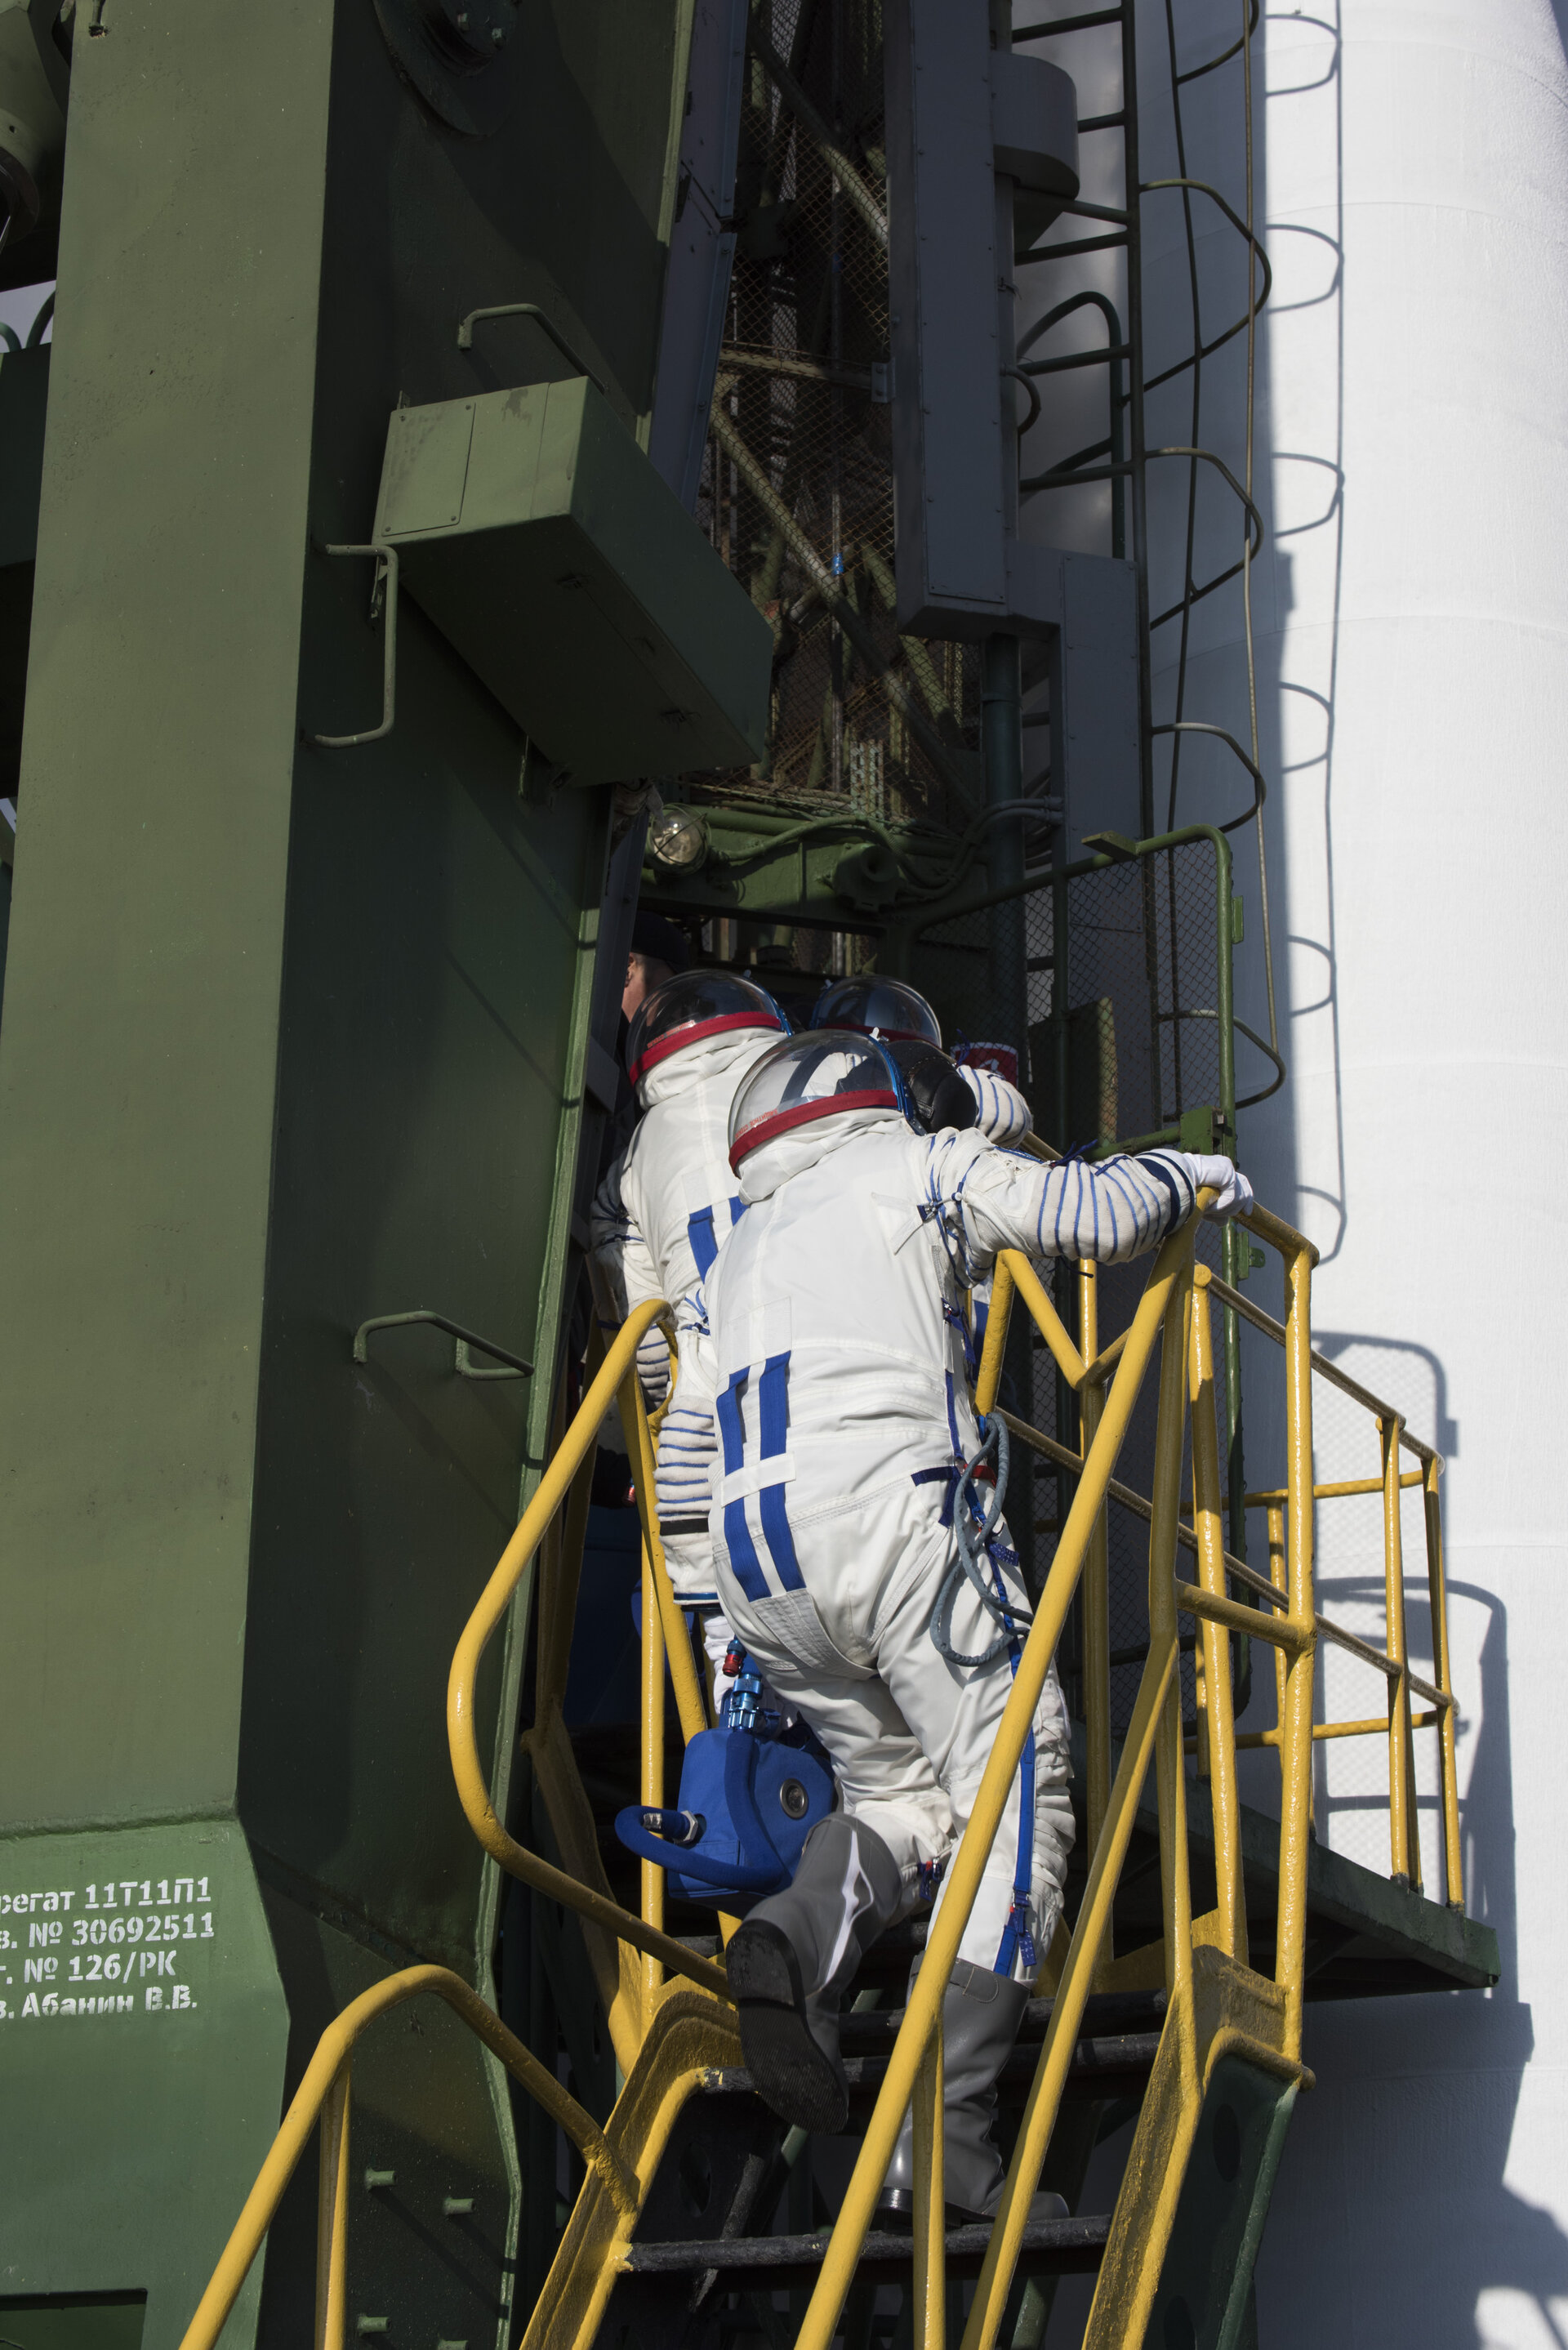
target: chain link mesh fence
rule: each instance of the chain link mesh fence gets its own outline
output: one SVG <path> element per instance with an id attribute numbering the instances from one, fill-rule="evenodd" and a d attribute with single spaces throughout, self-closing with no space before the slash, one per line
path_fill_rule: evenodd
<path id="1" fill-rule="evenodd" d="M 889 331 L 885 172 L 880 6 L 814 9 L 796 0 L 767 0 L 754 11 L 736 211 L 746 224 L 735 260 L 697 516 L 711 543 L 774 626 L 775 647 L 769 749 L 758 767 L 705 780 L 693 796 L 827 812 L 847 808 L 881 821 L 923 821 L 960 829 L 972 813 L 979 733 L 978 666 L 973 648 L 900 638 L 894 621 L 894 517 L 888 372 Z"/>
<path id="2" fill-rule="evenodd" d="M 1182 1118 L 1206 1107 L 1229 1116 L 1228 1076 L 1221 1051 L 1223 924 L 1230 906 L 1220 850 L 1207 836 L 1135 859 L 1081 870 L 1023 899 L 1029 1026 L 1026 1085 L 1038 1129 L 1061 1149 L 1097 1152 L 1162 1135 L 1174 1141 Z M 954 1038 L 992 1040 L 998 996 L 992 912 L 982 910 L 932 926 L 919 940 L 912 972 Z M 1113 1722 L 1119 1735 L 1130 1717 L 1147 1641 L 1147 1523 L 1115 1502 L 1107 1512 Z M 1075 1481 L 1016 1446 L 1011 1508 L 1016 1534 L 1031 1544 L 1036 1588 L 1047 1574 Z M 1035 1426 L 1075 1449 L 1080 1440 L 1075 1409 L 1043 1342 L 1032 1336 L 1026 1374 L 1017 1350 L 1011 1360 L 1014 1407 Z M 1117 1472 L 1120 1480 L 1146 1496 L 1151 1489 L 1158 1381 L 1151 1369 L 1137 1404 Z M 1130 1323 L 1147 1275 L 1147 1260 L 1101 1269 L 1098 1286 L 1099 1342 L 1103 1347 Z M 1070 1331 L 1078 1328 L 1074 1270 L 1064 1265 L 1057 1272 L 1055 1304 Z M 1193 1716 L 1192 1622 L 1182 1618 L 1182 1679 L 1187 1715 Z M 1198 1257 L 1220 1271 L 1220 1234 L 1207 1225 L 1199 1232 Z M 1066 985 L 1057 994 L 1058 941 L 1063 946 Z M 1070 1681 L 1076 1659 L 1073 1638 L 1063 1655 Z M 1190 1495 L 1189 1452 L 1183 1489 Z"/>

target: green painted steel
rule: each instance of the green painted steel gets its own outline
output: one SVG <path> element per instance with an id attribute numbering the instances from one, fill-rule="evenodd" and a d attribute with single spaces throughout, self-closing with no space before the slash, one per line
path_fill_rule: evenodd
<path id="1" fill-rule="evenodd" d="M 1297 2094 L 1297 2084 L 1234 2054 L 1220 2056 L 1210 2077 L 1144 2343 L 1144 2350 L 1245 2350 L 1253 2321 L 1251 2293 L 1253 2271 L 1281 2156 Z"/>
<path id="2" fill-rule="evenodd" d="M 42 2292 L 146 2297 L 146 2342 L 175 2339 L 205 2280 L 199 2272 L 205 2243 L 222 2241 L 274 2132 L 285 2031 L 268 1934 L 243 1835 L 234 1822 L 209 1818 L 122 1830 L 29 1836 L 0 1846 L 0 2043 L 8 2124 L 0 2155 L 5 2282 L 22 2299 Z M 23 2330 L 0 2303 L 0 2332 L 34 2350 L 122 2350 L 132 2310 L 57 2310 Z M 254 2319 L 259 2277 L 231 2329 L 236 2340 Z"/>
<path id="3" fill-rule="evenodd" d="M 682 0 L 567 0 L 519 12 L 497 132 L 465 138 L 416 96 L 363 0 L 291 0 L 283 15 L 193 0 L 112 0 L 75 57 L 21 777 L 24 813 L 0 1040 L 0 1147 L 9 1285 L 1 1344 L 0 1892 L 84 1888 L 185 1874 L 222 1852 L 222 1930 L 192 1997 L 147 2008 L 45 2018 L 42 1981 L 3 1987 L 0 2263 L 13 2297 L 147 2293 L 145 2350 L 175 2344 L 320 2025 L 357 1990 L 415 1956 L 443 1960 L 491 1992 L 498 1888 L 457 1808 L 441 1721 L 456 1633 L 531 1489 L 545 1448 L 581 1191 L 601 1113 L 586 1088 L 612 793 L 524 794 L 520 729 L 410 598 L 401 619 L 394 733 L 337 753 L 300 737 L 350 730 L 379 697 L 382 639 L 367 606 L 370 567 L 314 551 L 370 536 L 389 413 L 559 377 L 568 366 L 534 321 L 506 321 L 464 352 L 457 323 L 483 303 L 536 301 L 602 378 L 621 433 L 647 439 L 689 24 Z M 386 2160 L 408 2186 L 355 2218 L 357 2314 L 388 2303 L 472 2345 L 504 2336 L 523 2186 L 506 2084 L 466 2034 L 421 2008 L 370 2033 L 355 2064 L 356 2161 Z M 296 2339 L 310 2322 L 314 2177 L 307 2158 L 226 2342 Z M 534 1378 L 478 1383 L 454 1376 L 451 1339 L 413 1328 L 352 1361 L 359 1323 L 420 1306 L 438 1311 L 539 1367 Z M 481 1686 L 493 1785 L 505 1804 L 527 1594 Z M 428 2239 L 447 2194 L 475 2199 L 474 2224 L 432 2272 Z"/>
<path id="4" fill-rule="evenodd" d="M 765 745 L 773 631 L 590 381 L 581 379 L 395 411 L 390 421 L 373 539 L 398 551 L 403 585 L 566 781 L 582 785 L 678 770 L 735 766 L 761 757 Z"/>
<path id="5" fill-rule="evenodd" d="M 50 361 L 48 347 L 0 354 L 0 797 L 15 796 L 19 768 Z M 9 862 L 9 845 L 0 849 Z"/>
<path id="6" fill-rule="evenodd" d="M 776 923 L 851 928 L 873 935 L 895 919 L 911 920 L 911 908 L 947 893 L 955 875 L 974 862 L 974 850 L 931 826 L 885 825 L 853 809 L 802 818 L 750 805 L 704 805 L 686 811 L 671 802 L 666 816 L 690 815 L 701 832 L 700 861 L 678 870 L 651 854 L 644 865 L 642 901 L 678 920 L 740 916 Z"/>

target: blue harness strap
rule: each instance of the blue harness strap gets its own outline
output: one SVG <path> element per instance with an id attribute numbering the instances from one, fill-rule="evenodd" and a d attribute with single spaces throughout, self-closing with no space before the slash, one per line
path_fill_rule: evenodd
<path id="1" fill-rule="evenodd" d="M 972 1388 L 978 1375 L 980 1358 L 979 1341 L 981 1334 L 981 1329 L 971 1331 L 970 1325 L 961 1311 L 945 1298 L 942 1305 L 943 1318 L 959 1335 L 963 1353 L 969 1382 Z"/>
<path id="2" fill-rule="evenodd" d="M 689 1214 L 687 1221 L 687 1236 L 699 1275 L 704 1281 L 717 1260 L 718 1247 L 714 1228 L 714 1208 L 711 1205 Z"/>
<path id="3" fill-rule="evenodd" d="M 939 1523 L 944 1527 L 952 1525 L 956 1495 L 967 1471 L 957 1424 L 953 1375 L 950 1368 L 945 1374 L 947 1414 L 953 1455 L 951 1462 L 912 1472 L 911 1482 L 917 1485 L 941 1482 L 946 1488 L 941 1499 Z"/>
<path id="4" fill-rule="evenodd" d="M 715 1228 L 716 1207 L 711 1204 L 690 1213 L 687 1220 L 687 1236 L 700 1278 L 705 1281 L 716 1260 L 721 1242 Z M 727 1201 L 731 1229 L 739 1222 L 745 1210 L 745 1201 L 738 1195 L 734 1195 Z"/>
<path id="5" fill-rule="evenodd" d="M 768 1588 L 747 1521 L 743 1498 L 726 1502 L 723 1515 L 724 1534 L 732 1569 L 746 1596 L 754 1601 L 768 1597 Z M 735 1372 L 715 1401 L 726 1476 L 743 1465 L 743 1433 L 739 1396 L 750 1375 L 748 1368 Z"/>
<path id="6" fill-rule="evenodd" d="M 765 1461 L 782 1455 L 786 1451 L 788 1421 L 787 1378 L 790 1353 L 786 1351 L 770 1357 L 764 1365 L 758 1395 L 762 1460 Z M 784 1482 L 762 1486 L 759 1497 L 760 1521 L 781 1583 L 786 1590 L 805 1589 L 789 1524 Z"/>
<path id="7" fill-rule="evenodd" d="M 757 1388 L 761 1458 L 763 1461 L 781 1457 L 787 1449 L 788 1418 L 787 1389 L 789 1351 L 767 1358 Z M 760 1523 L 779 1582 L 785 1591 L 805 1589 L 789 1523 L 783 1482 L 761 1486 L 758 1496 Z M 724 1535 L 733 1572 L 747 1597 L 759 1602 L 772 1596 L 748 1521 L 744 1497 L 726 1501 L 723 1514 Z M 751 1374 L 749 1368 L 735 1371 L 715 1402 L 726 1476 L 739 1471 L 744 1464 L 744 1430 L 740 1399 Z"/>

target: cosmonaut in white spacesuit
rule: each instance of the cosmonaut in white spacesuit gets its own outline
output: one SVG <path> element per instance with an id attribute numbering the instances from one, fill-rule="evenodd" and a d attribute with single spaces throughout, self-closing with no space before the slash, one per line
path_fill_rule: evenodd
<path id="1" fill-rule="evenodd" d="M 888 1048 L 851 1032 L 809 1031 L 765 1051 L 735 1095 L 730 1158 L 746 1212 L 683 1318 L 682 1394 L 691 1410 L 711 1409 L 722 1446 L 711 1517 L 716 1584 L 725 1612 L 774 1690 L 802 1714 L 834 1758 L 842 1806 L 814 1830 L 791 1887 L 754 1907 L 727 1951 L 748 2066 L 774 2110 L 811 2129 L 842 2127 L 847 2101 L 837 2046 L 837 2002 L 865 1949 L 931 1884 L 962 1831 L 992 1748 L 1029 1617 L 1005 1523 L 977 1529 L 963 1471 L 982 1448 L 963 1368 L 962 1297 L 1003 1248 L 1118 1263 L 1148 1249 L 1193 1213 L 1199 1185 L 1219 1189 L 1218 1214 L 1243 1206 L 1251 1194 L 1229 1161 L 1164 1149 L 1096 1164 L 1041 1162 L 995 1148 L 977 1131 L 921 1134 L 909 1120 Z M 982 2216 L 995 2210 L 1003 2174 L 991 2137 L 997 2080 L 1058 1917 L 1071 1825 L 1067 1721 L 1053 1667 L 968 1927 L 944 2007 L 947 2199 Z M 908 2125 L 884 2197 L 907 2205 L 911 2178 Z M 961 1557 L 956 1519 L 966 1510 L 972 1571 Z"/>
<path id="2" fill-rule="evenodd" d="M 757 1055 L 789 1028 L 782 1011 L 763 989 L 729 972 L 698 970 L 668 978 L 646 997 L 634 1015 L 628 1041 L 627 1066 L 645 1114 L 599 1187 L 590 1216 L 591 1243 L 618 1319 L 649 1298 L 682 1299 L 708 1274 L 742 1207 L 728 1159 L 728 1120 L 736 1087 Z M 674 1588 L 687 1606 L 704 1607 L 714 1598 L 708 1521 L 714 1437 L 710 1415 L 686 1409 L 682 1362 L 675 1397 L 660 1428 L 656 1467 L 657 1503 L 665 1553 Z M 668 1382 L 668 1351 L 657 1326 L 639 1350 L 639 1370 L 647 1393 L 661 1398 Z M 715 1619 L 709 1645 L 727 1645 L 728 1628 Z"/>
<path id="3" fill-rule="evenodd" d="M 909 983 L 872 972 L 844 978 L 824 989 L 812 1008 L 811 1027 L 847 1029 L 877 1035 L 894 1046 L 924 1043 L 943 1050 L 940 1025 L 929 1003 Z M 1005 1147 L 1032 1131 L 1032 1113 L 1022 1091 L 994 1070 L 958 1064 L 956 1076 L 976 1102 L 973 1124 L 992 1141 Z"/>

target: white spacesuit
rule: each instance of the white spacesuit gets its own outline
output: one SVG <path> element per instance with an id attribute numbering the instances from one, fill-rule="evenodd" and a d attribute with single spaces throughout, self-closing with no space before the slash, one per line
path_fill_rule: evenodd
<path id="1" fill-rule="evenodd" d="M 667 979 L 639 1007 L 628 1038 L 627 1062 L 645 1114 L 601 1184 L 591 1211 L 589 1236 L 618 1319 L 649 1298 L 682 1299 L 699 1287 L 742 1211 L 738 1184 L 728 1163 L 728 1121 L 736 1087 L 761 1051 L 788 1029 L 781 1010 L 761 988 L 727 972 L 697 971 Z M 660 1430 L 656 1467 L 657 1506 L 671 1584 L 688 1605 L 711 1602 L 714 1596 L 708 1522 L 715 1440 L 710 1414 L 686 1408 L 684 1367 Z M 662 1397 L 669 1378 L 666 1343 L 656 1326 L 639 1352 L 639 1370 L 649 1395 Z"/>
<path id="2" fill-rule="evenodd" d="M 834 1757 L 843 1807 L 814 1830 L 791 1888 L 757 1905 L 730 1946 L 728 1961 L 749 2067 L 775 2109 L 811 2128 L 840 2127 L 847 2105 L 836 2043 L 836 2002 L 862 1950 L 936 1877 L 963 1827 L 989 1756 L 1029 1618 L 1018 1565 L 1000 1521 L 987 1538 L 965 1467 L 982 1449 L 964 1372 L 962 1296 L 1004 1248 L 1118 1263 L 1149 1248 L 1192 1213 L 1199 1185 L 1225 1186 L 1221 1211 L 1249 1195 L 1229 1162 L 1164 1150 L 1098 1164 L 1045 1164 L 996 1149 L 979 1132 L 919 1134 L 907 1118 L 890 1052 L 848 1032 L 811 1032 L 770 1048 L 750 1072 L 732 1111 L 732 1155 L 746 1214 L 690 1309 L 681 1393 L 691 1409 L 712 1409 L 722 1451 L 711 1515 L 716 1579 L 723 1607 L 774 1689 L 797 1709 Z M 993 2208 L 1002 2175 L 990 2135 L 996 2074 L 1016 2033 L 1037 1961 L 1054 1933 L 1071 1837 L 1067 1722 L 1053 1667 L 968 1927 L 945 2007 L 949 2200 L 973 2212 Z M 960 1521 L 974 1555 L 972 1575 L 960 1555 Z"/>

